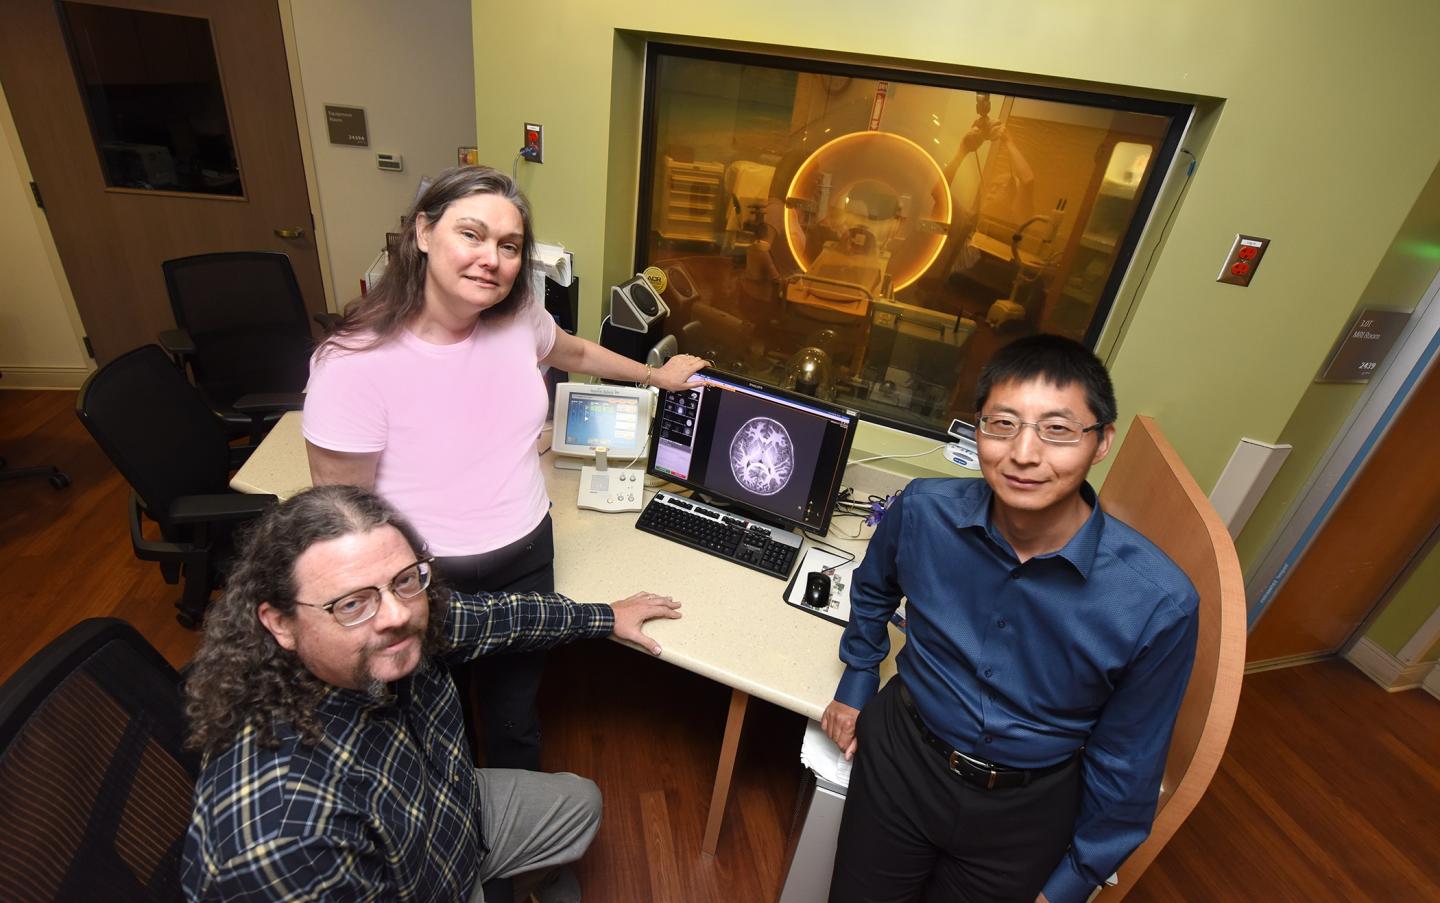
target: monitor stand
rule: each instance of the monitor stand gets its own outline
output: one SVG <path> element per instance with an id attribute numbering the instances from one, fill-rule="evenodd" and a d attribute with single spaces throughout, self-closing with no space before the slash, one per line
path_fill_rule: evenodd
<path id="1" fill-rule="evenodd" d="M 587 467 L 592 467 L 602 471 L 607 470 L 607 457 L 608 449 L 604 447 L 590 447 L 591 454 L 587 456 L 580 456 L 557 453 L 555 455 L 554 468 L 564 470 L 582 470 Z"/>
<path id="2" fill-rule="evenodd" d="M 554 452 L 552 447 L 553 467 L 558 470 L 565 470 L 578 471 L 587 466 L 597 466 L 597 455 L 578 456 Z M 631 461 L 632 455 L 628 453 L 617 456 L 611 455 L 609 462 L 612 466 L 617 463 L 623 465 L 632 466 L 643 471 L 647 463 L 649 446 L 640 454 L 634 456 L 633 465 L 626 465 Z"/>

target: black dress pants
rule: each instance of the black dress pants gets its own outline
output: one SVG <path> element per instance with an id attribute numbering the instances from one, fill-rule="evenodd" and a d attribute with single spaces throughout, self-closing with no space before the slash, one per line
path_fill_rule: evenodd
<path id="1" fill-rule="evenodd" d="M 452 669 L 461 699 L 473 748 L 481 736 L 485 767 L 541 771 L 541 734 L 536 700 L 545 662 L 545 650 L 492 654 Z M 478 555 L 436 558 L 435 567 L 452 589 L 468 593 L 491 592 L 554 592 L 554 554 L 552 520 L 548 514 L 530 534 L 505 547 Z M 470 700 L 478 696 L 478 726 L 472 718 Z"/>
<path id="2" fill-rule="evenodd" d="M 1081 771 L 1078 762 L 1019 787 L 985 790 L 952 773 L 942 753 L 926 744 L 900 698 L 901 680 L 896 676 L 863 709 L 857 723 L 858 747 L 843 813 L 829 897 L 831 903 L 970 903 L 974 901 L 1012 901 L 1032 903 L 1069 846 L 1079 805 Z"/>

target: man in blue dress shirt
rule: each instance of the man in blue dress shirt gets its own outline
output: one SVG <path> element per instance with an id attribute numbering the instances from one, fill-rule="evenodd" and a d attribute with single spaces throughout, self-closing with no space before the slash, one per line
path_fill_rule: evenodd
<path id="1" fill-rule="evenodd" d="M 1091 351 L 1067 339 L 1042 334 L 1010 343 L 989 361 L 977 386 L 978 448 L 983 479 L 915 479 L 884 515 L 851 586 L 852 614 L 839 650 L 846 669 L 821 725 L 854 762 L 830 891 L 832 903 L 899 901 L 1084 901 L 1143 840 L 1153 820 L 1169 739 L 1195 654 L 1198 596 L 1186 575 L 1144 536 L 1102 511 L 1085 476 L 1111 449 L 1117 412 L 1111 380 Z M 904 598 L 908 634 L 893 679 L 880 690 L 878 666 L 888 653 L 887 623 Z"/>

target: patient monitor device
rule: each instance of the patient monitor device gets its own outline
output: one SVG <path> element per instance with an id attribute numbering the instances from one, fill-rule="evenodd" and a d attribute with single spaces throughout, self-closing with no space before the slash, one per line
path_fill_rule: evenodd
<path id="1" fill-rule="evenodd" d="M 643 507 L 644 467 L 623 466 L 647 455 L 653 396 L 651 390 L 636 387 L 575 383 L 557 385 L 552 443 L 557 468 L 582 470 L 576 506 L 611 512 L 638 511 Z"/>

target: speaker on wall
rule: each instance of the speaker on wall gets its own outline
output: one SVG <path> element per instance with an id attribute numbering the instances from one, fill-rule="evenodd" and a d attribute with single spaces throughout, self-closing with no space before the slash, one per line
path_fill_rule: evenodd
<path id="1" fill-rule="evenodd" d="M 644 276 L 637 276 L 611 288 L 611 304 L 609 320 L 615 327 L 639 333 L 648 333 L 654 324 L 664 319 L 670 312 L 666 304 Z"/>

